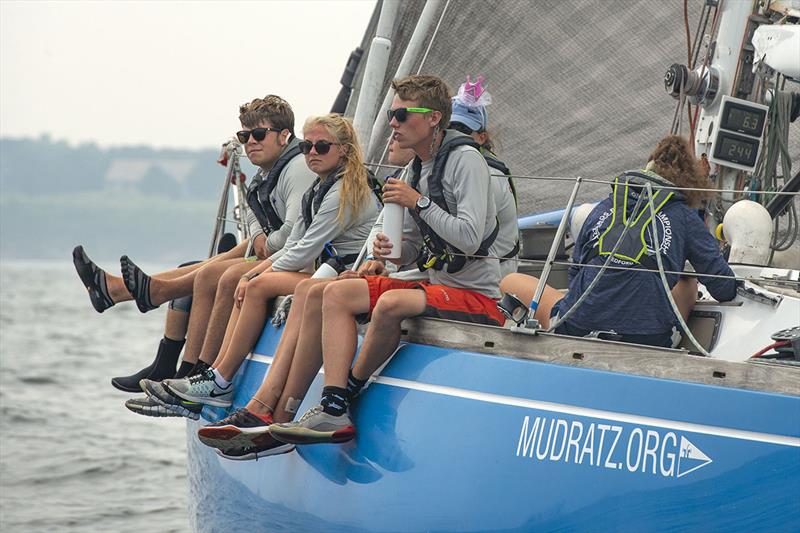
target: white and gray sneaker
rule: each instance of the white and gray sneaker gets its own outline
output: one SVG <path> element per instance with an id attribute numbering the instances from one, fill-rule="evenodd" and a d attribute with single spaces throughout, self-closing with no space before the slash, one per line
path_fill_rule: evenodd
<path id="1" fill-rule="evenodd" d="M 199 419 L 199 412 L 202 408 L 202 404 L 192 404 L 186 401 L 186 404 L 191 404 L 188 408 L 178 405 L 168 407 L 149 396 L 133 398 L 126 401 L 125 406 L 131 411 L 141 415 L 153 417 L 185 417 L 195 419 Z M 177 400 L 183 402 L 183 400 Z"/>
<path id="2" fill-rule="evenodd" d="M 144 379 L 140 381 L 140 386 L 145 393 L 149 404 L 157 404 L 164 408 L 166 411 L 174 413 L 174 415 L 160 414 L 161 410 L 146 409 L 148 406 L 133 399 L 126 402 L 126 407 L 130 410 L 146 416 L 181 416 L 198 420 L 203 407 L 202 403 L 188 401 L 173 394 L 165 389 L 161 382 Z"/>
<path id="3" fill-rule="evenodd" d="M 324 412 L 320 404 L 309 409 L 297 422 L 274 424 L 269 427 L 270 434 L 279 441 L 292 444 L 342 443 L 354 439 L 356 432 L 355 427 L 347 412 L 339 416 L 334 416 Z"/>
<path id="4" fill-rule="evenodd" d="M 214 379 L 214 371 L 210 368 L 203 373 L 186 378 L 180 379 L 171 379 L 165 380 L 161 383 L 168 391 L 186 400 L 219 407 L 229 407 L 232 403 L 234 388 L 231 384 L 227 388 L 222 388 L 217 385 Z"/>

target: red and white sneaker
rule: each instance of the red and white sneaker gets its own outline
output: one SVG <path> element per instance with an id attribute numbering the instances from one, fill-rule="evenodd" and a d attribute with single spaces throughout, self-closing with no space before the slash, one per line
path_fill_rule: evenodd
<path id="1" fill-rule="evenodd" d="M 252 446 L 259 437 L 269 434 L 269 427 L 273 422 L 271 414 L 260 416 L 252 413 L 245 408 L 236 411 L 229 416 L 217 422 L 208 425 L 198 430 L 198 438 L 205 445 L 225 451 L 231 449 Z"/>

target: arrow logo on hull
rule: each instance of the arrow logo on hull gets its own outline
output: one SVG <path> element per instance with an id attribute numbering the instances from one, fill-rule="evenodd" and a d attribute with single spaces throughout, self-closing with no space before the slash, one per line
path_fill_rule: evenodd
<path id="1" fill-rule="evenodd" d="M 680 452 L 678 461 L 677 474 L 678 478 L 705 466 L 713 462 L 711 459 L 685 437 L 681 436 Z"/>

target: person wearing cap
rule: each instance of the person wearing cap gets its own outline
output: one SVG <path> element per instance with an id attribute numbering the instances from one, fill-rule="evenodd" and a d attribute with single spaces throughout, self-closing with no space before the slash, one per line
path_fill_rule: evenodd
<path id="1" fill-rule="evenodd" d="M 505 164 L 501 162 L 493 152 L 493 146 L 487 129 L 488 119 L 486 107 L 491 101 L 491 95 L 480 86 L 483 80 L 479 75 L 477 83 L 471 83 L 469 78 L 460 88 L 452 103 L 452 113 L 449 128 L 470 136 L 481 146 L 480 150 L 490 168 L 492 178 L 491 182 L 500 228 L 496 239 L 490 249 L 490 255 L 500 258 L 500 266 L 501 278 L 517 271 L 517 258 L 519 250 L 519 233 L 516 191 L 509 171 Z"/>

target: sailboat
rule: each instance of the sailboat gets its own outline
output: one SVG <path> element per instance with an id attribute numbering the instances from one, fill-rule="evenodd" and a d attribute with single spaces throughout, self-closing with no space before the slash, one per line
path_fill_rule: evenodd
<path id="1" fill-rule="evenodd" d="M 666 2 L 470 2 L 379 2 L 362 44 L 367 56 L 353 72 L 355 88 L 347 106 L 372 160 L 379 165 L 388 131 L 380 109 L 391 77 L 420 71 L 459 81 L 466 72 L 480 71 L 494 86 L 493 133 L 517 179 L 522 209 L 536 214 L 519 219 L 522 230 L 549 235 L 540 249 L 524 251 L 546 279 L 563 262 L 560 251 L 582 194 L 590 201 L 604 196 L 613 173 L 640 165 L 654 141 L 670 129 L 692 135 L 698 152 L 708 154 L 719 196 L 706 214 L 712 231 L 722 222 L 733 270 L 744 283 L 735 301 L 722 304 L 702 294 L 688 323 L 693 340 L 676 349 L 656 348 L 597 338 L 576 338 L 549 333 L 523 321 L 502 328 L 428 319 L 407 320 L 398 352 L 358 399 L 352 413 L 360 434 L 345 445 L 301 446 L 293 453 L 247 462 L 226 461 L 196 439 L 196 429 L 226 412 L 206 406 L 200 420 L 187 422 L 191 526 L 202 531 L 800 531 L 800 263 L 792 263 L 786 221 L 793 216 L 799 178 L 775 174 L 778 136 L 773 101 L 798 102 L 793 60 L 773 50 L 777 42 L 797 36 L 800 1 L 733 1 Z M 245 405 L 267 373 L 282 330 L 269 323 L 237 376 L 233 409 Z M 318 375 L 299 412 L 316 403 L 323 383 Z M 799 155 L 796 127 L 784 144 Z M 766 170 L 757 167 L 762 155 L 772 157 Z M 688 19 L 698 21 L 693 38 Z"/>

